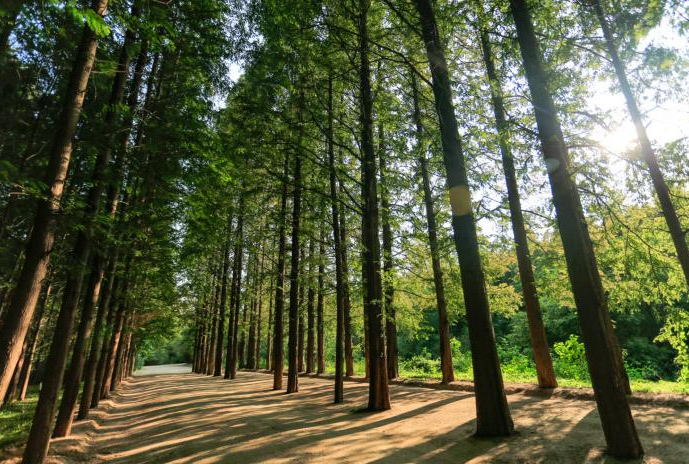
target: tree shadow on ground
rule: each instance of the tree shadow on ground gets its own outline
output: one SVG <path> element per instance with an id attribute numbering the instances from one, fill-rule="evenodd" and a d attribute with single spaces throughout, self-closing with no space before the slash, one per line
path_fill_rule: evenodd
<path id="1" fill-rule="evenodd" d="M 465 392 L 434 390 L 396 385 L 391 388 L 393 410 L 377 413 L 356 413 L 357 409 L 366 403 L 368 386 L 360 383 L 346 383 L 345 404 L 332 405 L 332 380 L 301 378 L 299 393 L 291 394 L 272 390 L 272 376 L 260 373 L 240 372 L 235 380 L 191 374 L 137 378 L 125 384 L 104 409 L 93 414 L 93 423 L 76 425 L 84 429 L 80 436 L 55 442 L 55 453 L 69 461 L 83 459 L 83 447 L 78 447 L 85 434 L 90 436 L 92 461 L 119 463 L 181 463 L 226 462 L 251 463 L 276 461 L 289 462 L 363 462 L 388 463 L 415 462 L 532 462 L 615 463 L 620 461 L 604 456 L 602 431 L 593 402 L 509 395 L 510 405 L 518 432 L 511 437 L 491 439 L 473 437 L 475 407 L 473 395 Z M 635 408 L 635 414 L 647 452 L 654 459 L 646 462 L 678 463 L 689 454 L 689 447 L 683 441 L 689 431 L 689 413 L 668 408 Z M 659 410 L 664 411 L 660 418 L 655 412 Z"/>

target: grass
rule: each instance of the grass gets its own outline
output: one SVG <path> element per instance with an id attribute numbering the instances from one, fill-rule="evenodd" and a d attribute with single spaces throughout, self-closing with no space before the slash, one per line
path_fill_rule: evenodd
<path id="1" fill-rule="evenodd" d="M 5 448 L 19 444 L 23 442 L 27 439 L 36 405 L 38 400 L 38 390 L 37 386 L 30 386 L 24 401 L 11 403 L 0 410 L 0 449 Z"/>
<path id="2" fill-rule="evenodd" d="M 632 391 L 636 392 L 689 394 L 689 383 L 663 380 L 655 381 L 630 378 Z M 503 378 L 506 383 L 524 383 L 537 384 L 537 377 L 534 368 L 524 369 L 521 365 L 513 366 L 508 363 L 503 363 L 502 368 Z M 429 372 L 417 369 L 407 369 L 401 361 L 399 372 L 399 378 L 419 380 L 439 380 L 443 377 L 439 371 Z M 590 380 L 575 379 L 558 376 L 558 383 L 560 387 L 573 388 L 591 388 Z M 460 371 L 455 369 L 455 381 L 473 381 L 473 375 L 471 370 Z M 365 366 L 363 360 L 358 360 L 353 364 L 356 375 L 365 375 Z M 334 366 L 327 365 L 326 373 L 334 374 Z"/>

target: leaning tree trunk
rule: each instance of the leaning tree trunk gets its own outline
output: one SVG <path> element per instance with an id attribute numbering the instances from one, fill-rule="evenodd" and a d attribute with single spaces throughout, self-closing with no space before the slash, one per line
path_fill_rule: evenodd
<path id="1" fill-rule="evenodd" d="M 477 436 L 502 436 L 512 434 L 513 424 L 506 399 L 495 340 L 484 276 L 479 251 L 476 227 L 472 207 L 462 145 L 458 130 L 452 98 L 450 79 L 442 41 L 439 35 L 431 0 L 414 0 L 421 19 L 422 30 L 432 77 L 436 108 L 440 123 L 441 138 L 451 206 L 454 238 L 459 260 L 472 355 L 477 413 Z"/>
<path id="2" fill-rule="evenodd" d="M 273 337 L 273 370 L 274 374 L 273 389 L 278 390 L 282 389 L 283 382 L 284 360 L 284 294 L 285 272 L 286 238 L 286 214 L 288 195 L 289 156 L 285 152 L 282 187 L 281 205 L 278 220 L 278 254 L 276 275 L 275 294 L 274 326 Z"/>
<path id="3" fill-rule="evenodd" d="M 44 378 L 26 448 L 35 450 L 25 452 L 24 461 L 41 460 L 46 455 L 57 404 L 59 391 L 62 385 L 65 368 L 68 359 L 71 336 L 76 315 L 84 276 L 91 252 L 95 230 L 95 221 L 106 184 L 106 172 L 110 159 L 117 120 L 117 108 L 122 102 L 130 58 L 129 49 L 135 39 L 134 33 L 129 30 L 125 37 L 104 123 L 107 132 L 97 156 L 91 178 L 92 185 L 86 199 L 86 206 L 82 216 L 84 223 L 83 228 L 79 230 L 68 267 L 70 271 L 66 280 L 62 304 L 56 323 L 49 353 L 45 363 L 51 367 L 51 374 Z M 82 316 L 82 323 L 75 344 L 75 351 L 79 353 L 70 370 L 72 377 L 67 379 L 69 388 L 65 391 L 70 394 L 65 398 L 65 407 L 61 416 L 58 420 L 55 437 L 66 436 L 70 430 L 73 411 L 84 361 L 82 354 L 91 331 L 94 305 L 89 304 Z M 132 17 L 138 17 L 138 10 L 133 6 Z"/>
<path id="4" fill-rule="evenodd" d="M 364 204 L 362 231 L 363 260 L 365 289 L 365 311 L 368 316 L 369 366 L 369 392 L 368 409 L 372 411 L 390 410 L 390 402 L 385 351 L 385 341 L 382 324 L 384 317 L 382 305 L 382 289 L 380 261 L 379 220 L 376 165 L 376 157 L 373 145 L 372 96 L 371 90 L 367 18 L 369 5 L 367 0 L 359 0 L 360 15 L 358 19 L 360 67 L 359 71 L 361 110 L 360 120 L 361 128 L 362 166 L 362 184 Z"/>
<path id="5" fill-rule="evenodd" d="M 68 83 L 62 109 L 55 129 L 44 182 L 46 186 L 45 195 L 38 203 L 30 235 L 26 245 L 25 260 L 10 303 L 4 315 L 4 320 L 0 332 L 0 398 L 4 398 L 19 357 L 34 314 L 36 305 L 49 262 L 57 225 L 60 202 L 69 168 L 70 160 L 73 148 L 73 140 L 96 53 L 98 38 L 96 34 L 89 26 L 85 24 Z M 24 459 L 28 462 L 39 462 L 43 460 L 47 450 L 47 446 L 27 447 Z M 91 9 L 98 15 L 104 15 L 108 0 L 92 0 Z"/>
<path id="6" fill-rule="evenodd" d="M 392 251 L 393 245 L 393 237 L 390 221 L 391 217 L 389 201 L 389 185 L 386 178 L 386 158 L 383 126 L 379 125 L 380 172 L 382 220 L 383 260 L 383 282 L 384 300 L 386 347 L 387 369 L 388 380 L 398 378 L 398 357 L 397 338 L 396 317 L 394 303 L 394 263 Z"/>
<path id="7" fill-rule="evenodd" d="M 125 276 L 118 276 L 113 272 L 110 277 L 115 280 L 106 287 L 108 293 L 104 294 L 100 304 L 106 306 L 108 314 L 105 326 L 108 329 L 104 331 L 100 347 L 95 347 L 99 352 L 97 360 L 94 358 L 95 365 L 93 389 L 92 395 L 90 400 L 85 395 L 85 389 L 82 393 L 82 398 L 80 406 L 80 416 L 82 411 L 85 419 L 89 409 L 98 406 L 100 399 L 100 394 L 105 373 L 112 333 L 114 327 L 120 295 L 122 290 L 121 286 L 127 286 L 126 281 L 128 277 L 128 270 Z M 84 410 L 84 402 L 90 401 L 88 407 Z M 127 265 L 130 265 L 131 258 L 127 257 Z"/>
<path id="8" fill-rule="evenodd" d="M 30 380 L 31 368 L 41 334 L 41 329 L 43 324 L 45 309 L 47 302 L 51 297 L 53 286 L 51 282 L 48 282 L 40 302 L 38 312 L 30 338 L 28 349 L 22 370 L 20 374 L 17 394 L 16 399 L 19 401 L 24 401 Z"/>
<path id="9" fill-rule="evenodd" d="M 335 261 L 336 293 L 336 328 L 335 351 L 335 374 L 334 403 L 343 403 L 344 357 L 345 318 L 344 309 L 344 285 L 342 236 L 340 226 L 338 188 L 337 184 L 334 147 L 333 116 L 333 102 L 332 73 L 329 73 L 328 86 L 328 120 L 327 143 L 329 170 L 329 177 Z M 319 300 L 317 313 L 318 321 L 318 374 L 324 373 L 325 369 L 324 348 L 324 330 L 322 296 L 323 275 L 323 248 L 322 239 L 319 254 L 318 296 Z"/>
<path id="10" fill-rule="evenodd" d="M 293 393 L 298 391 L 298 345 L 299 293 L 300 236 L 301 196 L 302 195 L 301 160 L 300 146 L 303 133 L 303 123 L 301 115 L 302 110 L 300 106 L 299 111 L 299 140 L 295 155 L 293 182 L 292 240 L 291 247 L 290 290 L 289 322 L 288 339 L 288 376 L 287 393 Z M 304 97 L 300 96 L 300 100 Z"/>
<path id="11" fill-rule="evenodd" d="M 663 214 L 675 247 L 678 259 L 682 268 L 687 283 L 689 287 L 689 249 L 686 239 L 687 231 L 683 230 L 673 203 L 669 190 L 659 166 L 655 153 L 647 133 L 643 118 L 628 80 L 626 70 L 619 56 L 612 32 L 605 15 L 601 2 L 597 0 L 588 0 L 593 8 L 601 26 L 608 52 L 610 57 L 630 114 L 635 127 L 643 158 L 647 165 L 655 191 L 662 209 Z"/>
<path id="12" fill-rule="evenodd" d="M 575 300 L 591 378 L 599 413 L 610 454 L 618 457 L 635 458 L 643 453 L 625 393 L 625 386 L 619 371 L 619 346 L 610 322 L 606 298 L 599 275 L 592 243 L 589 235 L 576 185 L 571 176 L 567 150 L 553 101 L 548 89 L 548 79 L 542 65 L 542 57 L 529 10 L 524 0 L 510 0 L 511 8 L 534 108 L 538 130 L 550 182 L 560 232 Z"/>
<path id="13" fill-rule="evenodd" d="M 94 221 L 99 209 L 100 198 L 106 186 L 105 173 L 115 139 L 117 124 L 117 109 L 123 100 L 125 83 L 128 71 L 130 49 L 135 40 L 135 36 L 133 30 L 127 30 L 122 48 L 108 108 L 105 118 L 105 124 L 107 135 L 103 143 L 103 147 L 97 159 L 92 178 L 94 186 L 89 198 L 89 211 L 85 214 L 87 223 L 85 233 L 78 236 L 73 255 L 77 258 L 76 269 L 71 272 L 66 284 L 65 297 L 61 311 L 66 311 L 72 317 L 65 323 L 71 326 L 76 315 L 84 274 L 82 270 L 90 255 L 95 234 Z M 74 343 L 72 359 L 68 370 L 59 411 L 53 434 L 54 437 L 64 437 L 70 433 L 85 360 L 85 354 L 93 325 L 93 314 L 96 307 L 104 270 L 104 261 L 102 256 L 96 252 L 91 260 L 92 264 L 76 339 Z M 137 61 L 133 81 L 139 81 L 147 57 L 143 54 Z M 116 158 L 115 164 L 125 164 L 124 153 Z M 68 346 L 64 345 L 62 353 L 63 365 L 66 360 Z M 139 17 L 139 11 L 137 7 L 132 6 L 132 17 Z M 123 166 L 116 166 L 113 172 L 118 173 L 123 170 Z M 66 327 L 56 327 L 56 330 L 65 330 Z M 61 340 L 62 344 L 67 344 L 69 340 Z M 115 212 L 109 211 L 111 219 Z M 113 182 L 120 182 L 120 179 L 113 179 Z"/>
<path id="14" fill-rule="evenodd" d="M 496 72 L 488 32 L 483 28 L 480 32 L 480 38 L 486 71 L 490 86 L 491 97 L 502 160 L 503 170 L 507 189 L 509 209 L 524 303 L 527 315 L 531 344 L 537 373 L 538 383 L 541 388 L 557 388 L 557 382 L 550 353 L 538 297 L 521 205 L 520 196 L 517 183 L 514 162 L 509 142 L 509 132 L 503 100 L 501 85 Z"/>
<path id="15" fill-rule="evenodd" d="M 438 316 L 438 328 L 440 348 L 442 383 L 449 383 L 454 381 L 454 373 L 450 340 L 450 332 L 444 288 L 443 275 L 440 260 L 435 210 L 426 155 L 426 145 L 424 141 L 424 135 L 419 102 L 418 88 L 415 74 L 412 70 L 412 88 L 414 111 L 413 117 L 416 128 L 416 139 L 426 214 L 428 239 L 430 250 Z"/>

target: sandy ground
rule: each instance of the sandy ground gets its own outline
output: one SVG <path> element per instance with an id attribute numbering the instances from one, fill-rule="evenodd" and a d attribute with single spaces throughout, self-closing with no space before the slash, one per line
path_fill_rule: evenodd
<path id="1" fill-rule="evenodd" d="M 136 376 L 159 375 L 162 374 L 183 374 L 192 372 L 192 364 L 166 364 L 168 365 L 150 366 L 145 366 L 140 370 L 134 372 L 133 375 Z"/>
<path id="2" fill-rule="evenodd" d="M 272 377 L 263 373 L 240 372 L 234 381 L 187 373 L 187 365 L 149 368 L 123 384 L 120 391 L 93 413 L 91 420 L 75 425 L 74 436 L 53 441 L 50 461 L 56 463 L 93 462 L 124 463 L 390 463 L 532 463 L 614 463 L 619 461 L 603 455 L 603 436 L 594 402 L 561 398 L 542 399 L 517 393 L 508 396 L 517 432 L 509 439 L 478 439 L 471 436 L 474 428 L 474 399 L 471 393 L 391 385 L 392 410 L 380 413 L 359 412 L 366 402 L 367 384 L 346 382 L 345 404 L 331 405 L 332 381 L 300 377 L 300 393 L 290 395 L 272 390 Z M 689 410 L 665 407 L 634 405 L 634 415 L 647 455 L 639 463 L 689 463 Z"/>

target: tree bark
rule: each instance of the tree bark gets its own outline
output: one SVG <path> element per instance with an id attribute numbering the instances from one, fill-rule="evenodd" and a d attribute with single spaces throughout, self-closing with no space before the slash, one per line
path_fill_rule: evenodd
<path id="1" fill-rule="evenodd" d="M 272 295 L 274 291 L 274 277 L 271 273 L 268 295 L 269 305 L 268 324 L 266 336 L 266 346 L 265 365 L 265 369 L 270 371 L 272 368 L 271 359 L 272 361 L 272 353 L 271 349 L 272 347 L 273 319 L 273 300 Z M 272 256 L 272 249 L 271 254 Z"/>
<path id="2" fill-rule="evenodd" d="M 214 376 L 221 376 L 222 372 L 223 350 L 225 318 L 225 313 L 227 301 L 227 290 L 229 269 L 230 257 L 230 240 L 232 228 L 233 214 L 231 209 L 227 220 L 227 234 L 223 249 L 223 259 L 222 276 L 219 317 L 218 330 L 215 358 Z"/>
<path id="3" fill-rule="evenodd" d="M 105 259 L 101 254 L 96 252 L 92 259 L 91 273 L 88 282 L 81 313 L 81 319 L 73 349 L 72 359 L 67 375 L 61 403 L 53 435 L 55 437 L 67 436 L 70 432 L 81 379 L 84 366 L 87 346 L 93 326 L 93 313 L 98 301 L 104 273 Z M 115 133 L 111 128 L 116 126 L 116 108 L 122 101 L 129 62 L 129 50 L 135 39 L 133 31 L 127 31 L 122 49 L 116 75 L 113 85 L 109 108 L 105 118 L 105 124 L 108 129 L 108 136 L 103 148 L 105 154 L 104 158 L 108 158 L 114 141 Z M 123 150 L 116 159 L 108 196 L 108 212 L 111 219 L 115 216 L 126 156 L 126 141 L 121 144 Z M 147 59 L 147 45 L 144 41 L 135 67 L 129 98 L 127 103 L 132 111 L 136 105 L 138 99 L 130 94 L 138 94 L 143 72 Z M 131 118 L 123 123 L 122 131 L 128 138 L 131 128 Z M 72 312 L 76 311 L 78 296 L 70 302 Z M 100 196 L 104 187 L 104 175 L 100 174 L 101 192 L 96 193 Z M 139 10 L 133 5 L 132 16 L 139 17 Z M 97 207 L 90 212 L 93 218 L 97 212 Z M 77 288 L 81 287 L 81 281 L 74 281 Z M 92 243 L 94 231 L 92 230 L 89 238 Z M 91 246 L 89 243 L 86 255 L 90 253 Z M 75 248 L 75 256 L 77 251 L 78 242 Z M 84 279 L 77 276 L 78 280 Z"/>
<path id="4" fill-rule="evenodd" d="M 477 414 L 477 436 L 506 436 L 513 432 L 513 424 L 505 395 L 481 261 L 461 140 L 459 135 L 452 98 L 452 92 L 447 64 L 432 5 L 431 0 L 414 0 L 421 19 L 422 30 L 432 77 L 436 108 L 439 120 L 445 167 L 452 211 L 452 222 L 461 275 L 472 354 Z"/>
<path id="5" fill-rule="evenodd" d="M 513 158 L 509 142 L 509 128 L 507 123 L 501 86 L 496 71 L 488 32 L 482 28 L 480 32 L 480 38 L 486 71 L 490 86 L 491 97 L 502 160 L 503 170 L 507 189 L 509 209 L 524 303 L 528 319 L 530 336 L 534 360 L 536 365 L 538 384 L 541 388 L 554 388 L 558 386 L 553 366 L 539 302 L 521 205 Z"/>
<path id="6" fill-rule="evenodd" d="M 306 373 L 311 373 L 315 372 L 315 300 L 316 294 L 313 283 L 314 267 L 313 263 L 314 259 L 315 249 L 314 239 L 312 237 L 309 242 L 309 266 L 308 275 L 306 281 L 308 282 L 307 301 L 307 327 L 306 360 Z"/>
<path id="7" fill-rule="evenodd" d="M 22 370 L 19 380 L 18 390 L 16 398 L 19 401 L 24 401 L 30 380 L 31 368 L 40 337 L 44 319 L 45 307 L 51 296 L 53 287 L 52 283 L 48 282 L 40 302 L 35 324 L 33 331 L 30 335 L 30 342 Z"/>
<path id="8" fill-rule="evenodd" d="M 287 393 L 293 393 L 298 392 L 298 353 L 299 287 L 300 243 L 300 225 L 302 188 L 301 169 L 301 156 L 300 149 L 303 133 L 303 126 L 302 113 L 303 95 L 299 95 L 299 131 L 297 147 L 295 154 L 293 182 L 292 242 L 291 247 L 290 290 L 288 345 L 288 376 Z"/>
<path id="9" fill-rule="evenodd" d="M 44 182 L 47 187 L 44 198 L 39 201 L 34 217 L 33 225 L 26 247 L 24 263 L 9 306 L 6 311 L 3 324 L 0 330 L 0 398 L 4 398 L 23 346 L 33 315 L 50 259 L 64 185 L 68 172 L 73 146 L 73 140 L 96 53 L 98 38 L 94 31 L 85 24 L 69 79 L 62 109 L 55 129 Z M 28 447 L 24 457 L 25 462 L 39 462 L 44 459 L 47 448 L 47 444 L 34 447 Z M 91 9 L 100 16 L 104 15 L 108 0 L 92 0 Z"/>
<path id="10" fill-rule="evenodd" d="M 286 238 L 286 217 L 287 211 L 289 163 L 289 155 L 285 153 L 282 188 L 281 203 L 278 221 L 278 253 L 276 274 L 275 295 L 274 326 L 273 335 L 273 369 L 274 375 L 273 390 L 281 390 L 283 383 L 284 359 L 284 294 L 285 272 Z"/>
<path id="11" fill-rule="evenodd" d="M 324 280 L 325 266 L 324 262 L 325 256 L 325 247 L 323 230 L 321 230 L 321 240 L 319 246 L 318 284 L 316 312 L 317 316 L 317 373 L 321 374 L 325 373 L 325 356 L 324 333 Z M 342 353 L 340 353 L 340 366 L 339 368 L 340 378 L 343 377 L 342 372 Z M 341 337 L 339 343 L 342 348 Z M 342 335 L 342 329 L 339 334 Z"/>
<path id="12" fill-rule="evenodd" d="M 416 75 L 412 72 L 411 77 L 414 111 L 413 117 L 416 128 L 416 139 L 418 156 L 426 213 L 428 240 L 430 250 L 438 316 L 439 347 L 441 363 L 442 383 L 449 383 L 454 381 L 454 373 L 450 340 L 450 334 L 445 295 L 442 269 L 440 259 L 435 210 L 426 155 L 426 145 L 424 139 L 424 132 L 419 103 L 418 89 Z"/>
<path id="13" fill-rule="evenodd" d="M 56 324 L 49 354 L 46 362 L 51 368 L 52 375 L 45 376 L 34 415 L 31 431 L 27 442 L 26 449 L 36 448 L 36 451 L 25 451 L 24 461 L 42 460 L 47 452 L 60 389 L 62 385 L 65 368 L 68 359 L 71 335 L 77 311 L 84 275 L 91 252 L 95 230 L 95 221 L 106 184 L 106 173 L 110 160 L 117 122 L 117 107 L 122 103 L 130 58 L 129 49 L 136 39 L 133 31 L 127 30 L 121 52 L 104 123 L 106 134 L 97 155 L 91 178 L 92 185 L 86 199 L 86 207 L 82 214 L 84 223 L 83 228 L 79 230 L 68 267 L 69 271 L 63 293 L 63 300 Z M 76 402 L 84 359 L 83 352 L 91 332 L 94 304 L 85 305 L 74 349 L 78 356 L 73 360 L 67 381 L 67 395 L 64 399 L 65 407 L 58 419 L 55 437 L 67 436 L 71 428 L 74 405 Z M 138 9 L 133 5 L 131 17 L 138 17 Z M 101 280 L 91 278 L 92 288 Z"/>
<path id="14" fill-rule="evenodd" d="M 206 375 L 213 375 L 215 370 L 215 363 L 218 343 L 217 342 L 219 329 L 218 324 L 218 318 L 219 302 L 221 286 L 221 276 L 219 275 L 222 271 L 220 266 L 214 271 L 213 280 L 214 295 L 211 306 L 211 336 L 209 344 L 209 349 L 207 355 L 207 362 Z"/>
<path id="15" fill-rule="evenodd" d="M 619 347 L 609 317 L 606 299 L 598 271 L 592 243 L 588 232 L 576 186 L 570 174 L 568 154 L 554 104 L 548 89 L 548 79 L 542 65 L 542 57 L 530 13 L 524 0 L 510 0 L 512 14 L 517 30 L 517 34 L 534 108 L 538 130 L 549 178 L 569 275 L 575 300 L 594 392 L 609 452 L 613 457 L 636 458 L 643 453 L 625 393 L 625 388 L 620 369 Z"/>
<path id="16" fill-rule="evenodd" d="M 346 211 L 343 203 L 340 210 L 341 260 L 342 258 L 343 300 L 344 318 L 345 370 L 346 377 L 351 377 L 355 375 L 353 359 L 352 332 L 351 325 L 351 306 L 349 277 L 348 254 L 348 237 L 346 225 Z"/>
<path id="17" fill-rule="evenodd" d="M 239 206 L 239 212 L 237 228 L 237 236 L 236 240 L 235 253 L 237 257 L 237 276 L 235 294 L 235 306 L 233 312 L 233 323 L 231 345 L 228 339 L 228 348 L 230 352 L 228 357 L 229 363 L 230 378 L 235 380 L 237 371 L 238 353 L 239 325 L 239 313 L 241 305 L 241 292 L 243 261 L 243 251 L 244 247 L 243 238 L 244 208 L 244 193 L 240 191 Z"/>
<path id="18" fill-rule="evenodd" d="M 299 274 L 301 283 L 299 287 L 298 310 L 298 349 L 297 347 L 298 355 L 298 372 L 304 372 L 305 368 L 304 358 L 305 344 L 305 337 L 306 327 L 304 317 L 304 290 L 305 286 L 302 282 L 306 281 L 304 265 L 305 260 L 304 247 L 302 246 L 300 253 L 300 270 Z"/>
<path id="19" fill-rule="evenodd" d="M 362 167 L 362 185 L 364 204 L 363 213 L 362 236 L 365 295 L 365 312 L 368 316 L 369 368 L 369 388 L 368 411 L 378 411 L 390 409 L 390 405 L 385 348 L 385 339 L 382 326 L 384 318 L 382 303 L 382 289 L 380 259 L 379 220 L 376 166 L 376 157 L 373 145 L 372 96 L 371 90 L 367 17 L 369 5 L 367 0 L 360 0 L 359 5 L 360 11 L 358 21 L 360 66 L 359 73 L 361 109 L 360 121 L 361 127 Z"/>
<path id="20" fill-rule="evenodd" d="M 379 129 L 379 150 L 381 198 L 382 220 L 383 260 L 383 285 L 386 341 L 387 374 L 389 379 L 394 379 L 398 377 L 398 356 L 396 318 L 394 303 L 394 280 L 393 237 L 390 220 L 391 216 L 389 200 L 390 196 L 389 192 L 390 188 L 386 176 L 387 169 L 386 164 L 386 152 L 384 130 L 381 123 Z"/>
<path id="21" fill-rule="evenodd" d="M 343 402 L 344 383 L 345 327 L 344 288 L 343 256 L 342 235 L 340 217 L 337 178 L 335 165 L 333 115 L 333 86 L 332 73 L 330 71 L 328 81 L 328 120 L 327 145 L 329 168 L 329 179 L 333 233 L 333 239 L 335 260 L 336 294 L 336 328 L 335 351 L 335 371 L 334 404 Z M 318 324 L 318 374 L 325 373 L 324 335 L 323 298 L 322 292 L 323 282 L 323 239 L 319 248 L 318 291 L 318 306 L 317 310 Z"/>

